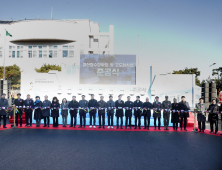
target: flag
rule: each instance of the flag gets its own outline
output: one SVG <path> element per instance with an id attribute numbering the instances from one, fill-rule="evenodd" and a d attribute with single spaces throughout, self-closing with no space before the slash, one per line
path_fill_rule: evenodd
<path id="1" fill-rule="evenodd" d="M 7 30 L 6 32 L 6 36 L 8 36 L 12 37 L 12 36 Z"/>

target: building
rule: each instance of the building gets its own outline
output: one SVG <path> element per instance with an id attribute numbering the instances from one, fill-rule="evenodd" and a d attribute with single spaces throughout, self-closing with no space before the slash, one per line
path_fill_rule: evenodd
<path id="1" fill-rule="evenodd" d="M 5 55 L 5 66 L 16 64 L 20 66 L 21 70 L 32 70 L 36 67 L 37 68 L 41 67 L 45 63 L 55 64 L 57 65 L 69 63 L 68 64 L 78 65 L 79 63 L 80 54 L 113 54 L 113 38 L 114 28 L 111 24 L 109 27 L 109 32 L 100 32 L 99 28 L 99 24 L 89 20 L 20 20 L 18 21 L 0 21 L 0 65 L 3 66 Z M 6 29 L 12 36 L 6 36 Z"/>

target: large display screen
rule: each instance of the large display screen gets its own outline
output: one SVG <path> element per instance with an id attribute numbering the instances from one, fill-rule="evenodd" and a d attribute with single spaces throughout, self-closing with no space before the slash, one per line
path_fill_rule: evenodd
<path id="1" fill-rule="evenodd" d="M 81 54 L 80 57 L 80 84 L 104 84 L 111 85 L 109 84 L 118 85 L 136 85 L 136 55 L 113 55 L 85 54 Z"/>

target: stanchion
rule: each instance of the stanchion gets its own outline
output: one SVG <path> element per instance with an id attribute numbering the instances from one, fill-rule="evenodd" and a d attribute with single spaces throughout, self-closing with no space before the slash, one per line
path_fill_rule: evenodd
<path id="1" fill-rule="evenodd" d="M 194 127 L 193 132 L 196 133 L 199 131 L 196 129 L 196 111 L 192 112 L 194 113 Z"/>
<path id="2" fill-rule="evenodd" d="M 15 125 L 15 107 L 16 109 L 15 105 L 13 105 L 14 111 L 13 109 L 14 117 L 14 124 L 12 128 L 17 128 Z"/>

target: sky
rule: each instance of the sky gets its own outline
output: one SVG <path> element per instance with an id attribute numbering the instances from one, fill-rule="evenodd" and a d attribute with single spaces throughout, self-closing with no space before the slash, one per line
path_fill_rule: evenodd
<path id="1" fill-rule="evenodd" d="M 153 65 L 153 74 L 164 74 L 173 72 L 173 70 L 180 70 L 186 67 L 191 68 L 198 68 L 201 72 L 200 80 L 207 79 L 212 69 L 222 67 L 222 0 L 80 0 L 64 0 L 60 1 L 52 0 L 40 0 L 36 1 L 30 0 L 0 0 L 0 20 L 7 20 L 38 19 L 51 19 L 51 8 L 53 5 L 53 19 L 87 19 L 99 23 L 101 32 L 109 32 L 109 25 L 114 25 L 114 54 L 136 54 L 139 58 L 138 62 L 139 66 L 144 68 Z M 216 65 L 209 67 L 212 63 L 216 63 Z M 145 74 L 141 72 L 138 74 Z"/>

